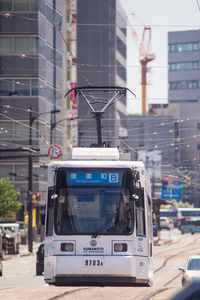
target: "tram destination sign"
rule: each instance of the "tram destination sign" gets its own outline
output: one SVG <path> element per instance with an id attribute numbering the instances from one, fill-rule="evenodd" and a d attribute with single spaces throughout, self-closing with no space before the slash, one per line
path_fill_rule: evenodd
<path id="1" fill-rule="evenodd" d="M 121 172 L 94 172 L 90 171 L 84 172 L 77 171 L 73 172 L 68 172 L 67 176 L 68 182 L 68 184 L 79 184 L 83 185 L 86 184 L 97 184 L 116 185 L 120 185 L 121 183 Z"/>

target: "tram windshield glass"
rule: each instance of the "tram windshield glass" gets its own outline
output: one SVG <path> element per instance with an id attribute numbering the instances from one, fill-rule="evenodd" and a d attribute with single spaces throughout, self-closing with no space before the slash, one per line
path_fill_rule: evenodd
<path id="1" fill-rule="evenodd" d="M 57 177 L 56 192 L 58 196 L 56 200 L 55 213 L 55 232 L 60 235 L 83 234 L 106 234 L 111 235 L 116 234 L 130 234 L 133 230 L 133 202 L 131 199 L 133 184 L 131 170 L 129 169 L 91 169 L 87 170 L 81 169 L 73 169 L 61 168 L 58 170 Z"/>

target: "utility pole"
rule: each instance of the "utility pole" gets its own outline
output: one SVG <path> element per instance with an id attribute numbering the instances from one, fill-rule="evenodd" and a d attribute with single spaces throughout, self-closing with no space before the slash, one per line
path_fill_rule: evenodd
<path id="1" fill-rule="evenodd" d="M 29 252 L 33 252 L 33 240 L 32 221 L 32 208 L 33 204 L 32 195 L 32 184 L 33 186 L 32 177 L 32 169 L 33 165 L 32 160 L 32 155 L 30 151 L 28 162 L 29 160 L 29 164 L 28 187 L 28 248 Z M 34 119 L 32 117 L 32 108 L 30 105 L 29 118 L 29 146 L 31 149 L 32 145 L 32 127 Z"/>
<path id="2" fill-rule="evenodd" d="M 33 238 L 32 219 L 33 198 L 32 200 L 33 193 L 33 177 L 32 168 L 33 170 L 32 154 L 30 150 L 30 152 L 28 158 L 28 168 L 29 172 L 28 179 L 28 246 L 29 252 L 33 252 Z M 51 144 L 53 139 L 52 135 L 52 131 L 54 127 L 52 116 L 54 114 L 60 112 L 60 110 L 52 110 L 49 112 L 43 112 L 39 114 L 34 117 L 32 115 L 32 108 L 30 105 L 29 114 L 29 145 L 31 151 L 32 146 L 32 127 L 34 122 L 37 118 L 43 114 L 51 114 L 51 134 L 50 132 L 51 138 Z"/>

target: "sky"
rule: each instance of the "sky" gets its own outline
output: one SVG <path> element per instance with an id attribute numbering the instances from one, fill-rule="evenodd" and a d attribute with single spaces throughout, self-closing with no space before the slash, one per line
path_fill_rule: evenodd
<path id="1" fill-rule="evenodd" d="M 167 103 L 168 90 L 168 68 L 168 32 L 174 31 L 191 30 L 200 29 L 200 0 L 120 0 L 121 4 L 125 11 L 140 41 L 141 41 L 144 26 L 151 26 L 151 53 L 155 53 L 155 60 L 147 64 L 150 69 L 147 75 L 147 103 Z M 128 25 L 127 36 L 127 87 L 131 89 L 136 94 L 137 98 L 135 100 L 129 93 L 128 98 L 127 113 L 132 114 L 141 114 L 141 68 L 139 58 L 139 52 L 136 40 L 132 38 L 130 27 Z"/>

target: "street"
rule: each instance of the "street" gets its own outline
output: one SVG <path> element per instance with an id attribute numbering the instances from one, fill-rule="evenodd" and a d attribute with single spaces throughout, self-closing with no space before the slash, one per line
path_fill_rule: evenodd
<path id="1" fill-rule="evenodd" d="M 34 254 L 30 256 L 20 257 L 18 258 L 5 261 L 3 261 L 3 276 L 0 280 L 1 285 L 0 283 L 1 288 L 3 287 L 7 289 L 10 288 L 32 287 L 36 287 L 44 285 L 44 283 L 43 276 L 36 276 L 35 273 L 35 263 L 36 259 Z"/>
<path id="2" fill-rule="evenodd" d="M 167 299 L 181 288 L 181 273 L 177 268 L 185 265 L 186 258 L 190 255 L 199 253 L 200 242 L 200 238 L 199 234 L 191 235 L 192 234 L 181 235 L 177 229 L 169 231 L 162 230 L 160 234 L 160 245 L 154 247 L 154 283 L 153 287 L 123 286 L 106 286 L 102 287 L 98 286 L 76 286 L 58 287 L 50 286 L 43 281 L 43 276 L 35 276 L 35 267 L 36 257 L 35 253 L 31 255 L 20 257 L 15 257 L 11 259 L 3 261 L 3 277 L 0 278 L 0 299 L 12 300 L 23 299 L 35 299 L 39 300 L 50 299 L 88 299 L 86 300 L 99 299 L 103 300 L 112 299 L 131 299 L 139 300 L 150 299 L 158 300 L 161 299 Z"/>

